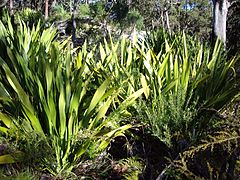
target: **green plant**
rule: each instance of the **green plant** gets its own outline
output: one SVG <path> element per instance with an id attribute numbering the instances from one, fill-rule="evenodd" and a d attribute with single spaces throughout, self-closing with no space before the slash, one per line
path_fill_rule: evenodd
<path id="1" fill-rule="evenodd" d="M 136 158 L 130 158 L 126 159 L 120 160 L 118 164 L 124 168 L 125 168 L 125 169 L 123 176 L 126 180 L 137 180 L 139 179 L 139 175 L 142 173 L 143 169 L 143 163 L 139 160 Z"/>
<path id="2" fill-rule="evenodd" d="M 125 31 L 129 29 L 131 33 L 135 27 L 138 30 L 142 30 L 144 26 L 144 19 L 139 12 L 140 11 L 134 10 L 132 10 L 128 12 L 125 18 L 120 20 L 119 23 L 119 29 L 122 29 L 120 30 Z"/>
<path id="3" fill-rule="evenodd" d="M 91 13 L 90 9 L 89 4 L 87 4 L 83 3 L 85 4 L 80 4 L 79 7 L 79 12 L 80 12 L 78 16 L 81 17 L 89 17 L 90 15 L 90 11 Z"/>
<path id="4" fill-rule="evenodd" d="M 28 179 L 36 180 L 38 179 L 36 175 L 33 174 L 35 173 L 28 171 L 30 170 L 25 170 L 27 171 L 17 172 L 12 175 L 7 175 L 7 174 L 3 172 L 4 173 L 1 173 L 0 177 L 1 179 L 12 180 L 10 179 L 15 180 L 30 180 Z"/>
<path id="5" fill-rule="evenodd" d="M 198 41 L 187 36 L 183 33 L 179 34 L 168 35 L 165 31 L 159 31 L 150 38 L 150 44 L 146 43 L 147 51 L 142 48 L 138 48 L 143 57 L 143 66 L 140 66 L 139 70 L 141 74 L 141 84 L 147 90 L 145 93 L 146 100 L 142 101 L 138 109 L 141 115 L 141 119 L 150 123 L 150 128 L 157 137 L 171 145 L 176 136 L 181 135 L 180 141 L 194 141 L 204 134 L 207 125 L 211 126 L 215 124 L 211 122 L 211 116 L 219 110 L 233 98 L 238 92 L 239 87 L 238 84 L 239 78 L 235 75 L 234 66 L 239 58 L 234 58 L 228 61 L 226 59 L 226 54 L 222 48 L 222 44 L 217 40 L 214 49 L 210 55 L 211 49 L 207 44 L 203 44 Z M 179 144 L 174 141 L 174 144 Z"/>
<path id="6" fill-rule="evenodd" d="M 95 18 L 96 17 L 101 19 L 102 18 L 105 16 L 106 16 L 107 11 L 106 13 L 104 6 L 105 8 L 105 3 L 101 1 L 98 1 L 94 3 L 90 3 L 89 6 L 90 11 L 90 15 Z"/>
<path id="7" fill-rule="evenodd" d="M 239 175 L 235 174 L 238 172 L 237 161 L 239 157 L 239 146 L 240 138 L 238 130 L 239 126 L 238 118 L 228 117 L 226 119 L 222 119 L 220 128 L 216 129 L 212 128 L 208 136 L 202 139 L 199 143 L 188 148 L 180 154 L 179 158 L 171 163 L 171 169 L 173 169 L 179 177 L 194 178 L 207 178 L 212 179 L 231 178 L 235 178 Z M 229 128 L 224 128 L 225 126 L 229 126 Z"/>
<path id="8" fill-rule="evenodd" d="M 109 76 L 114 77 L 115 83 L 124 84 L 120 97 L 124 97 L 141 88 L 145 92 L 140 105 L 133 106 L 142 115 L 141 118 L 144 122 L 146 119 L 155 135 L 169 144 L 170 146 L 173 136 L 178 137 L 184 141 L 195 140 L 204 133 L 206 125 L 214 125 L 215 122 L 210 122 L 211 118 L 205 115 L 212 115 L 220 109 L 238 93 L 238 83 L 239 79 L 234 75 L 234 68 L 237 58 L 226 61 L 225 54 L 219 41 L 216 42 L 213 52 L 210 55 L 211 49 L 207 44 L 203 44 L 196 39 L 188 36 L 184 33 L 169 35 L 163 30 L 153 34 L 153 39 L 149 42 L 138 42 L 136 34 L 133 37 L 131 42 L 123 38 L 120 42 L 114 43 L 110 37 L 110 45 L 106 42 L 93 50 L 90 58 L 101 59 L 100 61 L 91 61 L 90 68 L 96 72 L 95 79 L 101 80 Z M 132 116 L 136 111 L 131 109 Z M 118 98 L 118 102 L 122 101 Z M 208 110 L 212 111 L 209 114 Z M 100 56 L 102 58 L 95 58 Z"/>
<path id="9" fill-rule="evenodd" d="M 120 126 L 117 114 L 119 114 L 142 93 L 142 90 L 134 93 L 122 102 L 110 116 L 106 117 L 108 110 L 114 99 L 118 94 L 118 87 L 110 85 L 111 78 L 104 79 L 100 84 L 95 85 L 92 78 L 93 72 L 89 70 L 87 63 L 81 56 L 81 54 L 90 55 L 85 49 L 74 59 L 72 55 L 73 51 L 68 47 L 68 40 L 61 42 L 54 41 L 56 31 L 51 28 L 44 30 L 41 34 L 39 31 L 39 24 L 30 31 L 23 22 L 20 25 L 20 29 L 14 32 L 9 21 L 7 28 L 1 23 L 0 27 L 2 30 L 0 44 L 1 51 L 4 51 L 0 58 L 1 68 L 1 74 L 0 78 L 1 86 L 1 105 L 2 109 L 1 114 L 1 130 L 9 136 L 9 130 L 15 127 L 14 123 L 18 123 L 29 131 L 33 131 L 45 139 L 54 152 L 55 160 L 51 160 L 51 162 L 43 157 L 42 160 L 47 170 L 54 174 L 69 172 L 77 162 L 94 157 L 105 149 L 108 145 L 112 138 L 123 135 L 123 132 L 132 126 L 128 124 Z"/>
<path id="10" fill-rule="evenodd" d="M 171 67 L 169 75 L 171 80 L 172 79 L 180 78 L 174 85 L 176 90 L 178 82 L 189 92 L 193 91 L 194 98 L 199 100 L 198 106 L 202 106 L 202 108 L 211 108 L 219 109 L 232 99 L 238 92 L 238 87 L 237 85 L 239 80 L 235 73 L 234 66 L 239 59 L 239 57 L 234 57 L 228 61 L 226 57 L 226 52 L 223 51 L 222 43 L 218 40 L 215 44 L 213 50 L 206 44 L 201 43 L 198 39 L 187 36 L 183 33 L 170 35 L 163 30 L 159 30 L 149 35 L 148 41 L 149 47 L 153 49 L 153 53 L 160 57 L 162 56 L 166 57 L 162 69 Z M 182 73 L 176 72 L 183 67 Z"/>
<path id="11" fill-rule="evenodd" d="M 89 62 L 89 66 L 90 70 L 94 72 L 94 78 L 97 83 L 102 83 L 105 78 L 112 77 L 112 84 L 118 84 L 120 89 L 119 94 L 114 100 L 114 105 L 121 104 L 126 99 L 132 98 L 130 102 L 132 102 L 143 93 L 147 92 L 148 88 L 145 86 L 141 86 L 139 69 L 141 68 L 141 59 L 138 59 L 143 55 L 138 53 L 138 49 L 134 46 L 136 46 L 136 39 L 133 43 L 125 38 L 120 41 L 114 42 L 111 37 L 109 44 L 106 40 L 97 47 L 93 48 L 90 53 L 85 54 L 80 51 L 81 58 L 85 59 L 85 61 Z M 87 49 L 86 43 L 83 47 L 83 50 Z"/>
<path id="12" fill-rule="evenodd" d="M 23 21 L 28 25 L 26 26 L 32 27 L 34 25 L 36 26 L 39 21 L 42 23 L 44 22 L 44 18 L 42 14 L 38 11 L 36 11 L 32 9 L 28 8 L 26 8 L 22 9 L 23 10 L 17 12 L 17 14 L 20 18 Z"/>
<path id="13" fill-rule="evenodd" d="M 194 128 L 191 126 L 197 113 L 197 109 L 194 105 L 184 109 L 184 104 L 185 100 L 183 95 L 180 91 L 177 95 L 173 95 L 169 97 L 164 97 L 154 100 L 150 103 L 143 100 L 141 100 L 137 106 L 138 116 L 141 121 L 148 125 L 152 134 L 157 137 L 168 146 L 172 148 L 178 144 L 183 147 L 187 144 L 190 139 L 192 140 L 195 139 Z"/>
<path id="14" fill-rule="evenodd" d="M 51 20 L 49 21 L 63 20 L 70 19 L 70 17 L 71 17 L 69 12 L 68 11 L 64 9 L 64 6 L 60 4 L 61 5 L 56 5 L 52 10 L 52 16 L 50 16 Z"/>

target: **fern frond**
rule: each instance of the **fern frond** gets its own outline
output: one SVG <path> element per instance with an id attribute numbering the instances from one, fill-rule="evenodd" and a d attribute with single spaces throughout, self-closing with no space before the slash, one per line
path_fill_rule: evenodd
<path id="1" fill-rule="evenodd" d="M 240 141 L 240 136 L 238 133 L 234 132 L 220 131 L 221 132 L 217 132 L 213 135 L 209 135 L 207 139 L 208 140 L 203 140 L 202 143 L 197 146 L 192 147 L 188 150 L 183 153 L 183 156 L 193 158 L 193 157 L 197 152 L 206 150 L 206 149 L 210 148 L 211 151 L 213 151 L 215 146 L 218 145 L 224 146 L 228 151 L 229 152 L 231 151 L 233 147 L 232 144 L 239 145 Z"/>
<path id="2" fill-rule="evenodd" d="M 131 157 L 129 158 L 120 160 L 117 165 L 121 168 L 121 172 L 123 173 L 123 178 L 127 180 L 138 180 L 139 175 L 142 173 L 143 169 L 143 163 L 140 161 L 142 160 L 135 157 Z"/>

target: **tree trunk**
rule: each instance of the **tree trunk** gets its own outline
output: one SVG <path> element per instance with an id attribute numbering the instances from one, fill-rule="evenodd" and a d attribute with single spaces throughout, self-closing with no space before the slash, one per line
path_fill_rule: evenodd
<path id="1" fill-rule="evenodd" d="M 22 9 L 22 0 L 19 0 L 18 7 L 18 8 Z"/>
<path id="2" fill-rule="evenodd" d="M 161 11 L 161 19 L 163 29 L 165 26 L 164 17 L 164 13 L 162 9 Z"/>
<path id="3" fill-rule="evenodd" d="M 72 20 L 72 38 L 73 46 L 75 44 L 76 38 L 76 22 L 75 17 L 76 19 L 76 14 L 77 0 L 75 0 L 73 1 L 73 5 Z"/>
<path id="4" fill-rule="evenodd" d="M 230 5 L 229 1 L 227 0 L 213 0 L 213 29 L 214 37 L 216 38 L 220 38 L 223 42 L 225 46 L 226 44 L 226 29 L 227 17 L 228 9 Z"/>
<path id="5" fill-rule="evenodd" d="M 10 13 L 11 23 L 14 29 L 16 28 L 14 20 L 14 16 L 13 7 L 13 0 L 9 0 L 9 5 Z"/>
<path id="6" fill-rule="evenodd" d="M 166 19 L 166 23 L 169 34 L 171 35 L 171 29 L 169 19 L 168 11 L 165 12 Z"/>
<path id="7" fill-rule="evenodd" d="M 10 12 L 10 16 L 13 16 L 13 0 L 9 0 L 9 6 Z"/>
<path id="8" fill-rule="evenodd" d="M 44 17 L 46 21 L 48 19 L 49 9 L 48 11 L 49 6 L 48 3 L 49 5 L 49 0 L 45 0 L 45 16 Z"/>

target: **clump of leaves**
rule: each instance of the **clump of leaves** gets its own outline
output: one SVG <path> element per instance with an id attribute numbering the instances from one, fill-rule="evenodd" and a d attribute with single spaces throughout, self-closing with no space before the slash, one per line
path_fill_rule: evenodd
<path id="1" fill-rule="evenodd" d="M 19 18 L 26 23 L 26 25 L 32 28 L 34 24 L 36 26 L 39 21 L 42 23 L 44 22 L 44 18 L 42 14 L 41 13 L 41 12 L 33 10 L 34 9 L 27 8 L 26 8 L 22 9 L 23 10 L 17 12 L 17 14 L 19 17 L 17 20 L 19 21 Z M 21 22 L 17 22 L 19 23 Z"/>
<path id="2" fill-rule="evenodd" d="M 20 23 L 19 29 L 13 30 L 10 20 L 6 27 L 0 22 L 1 35 L 0 48 L 4 52 L 0 56 L 1 71 L 0 80 L 0 102 L 2 110 L 0 119 L 2 123 L 0 130 L 8 136 L 10 130 L 17 127 L 13 124 L 18 124 L 22 126 L 29 132 L 33 131 L 43 137 L 52 149 L 54 154 L 54 160 L 46 159 L 43 161 L 46 169 L 54 175 L 70 172 L 74 166 L 79 161 L 83 161 L 97 155 L 106 148 L 112 139 L 117 136 L 122 136 L 124 131 L 132 126 L 128 124 L 120 125 L 115 117 L 137 98 L 142 94 L 142 90 L 125 99 L 121 104 L 116 107 L 116 111 L 111 113 L 111 116 L 106 116 L 111 103 L 118 94 L 118 87 L 111 84 L 111 78 L 104 79 L 100 84 L 96 85 L 92 82 L 93 73 L 89 70 L 88 66 L 90 59 L 84 61 L 88 54 L 87 50 L 83 48 L 76 57 L 72 55 L 73 51 L 69 48 L 68 41 L 60 42 L 55 41 L 56 34 L 56 30 L 49 28 L 40 33 L 40 24 L 30 30 L 25 23 Z"/>
<path id="3" fill-rule="evenodd" d="M 108 167 L 108 177 L 106 178 L 116 179 L 120 179 L 118 178 L 125 179 L 131 180 L 129 179 L 138 180 L 142 173 L 144 168 L 144 164 L 142 160 L 138 158 L 134 157 L 129 157 L 131 158 L 122 159 L 117 161 L 112 160 L 108 160 L 110 161 L 108 163 L 112 164 Z"/>
<path id="4" fill-rule="evenodd" d="M 184 147 L 189 141 L 194 139 L 195 137 L 194 127 L 191 126 L 193 123 L 197 113 L 195 106 L 185 107 L 185 99 L 183 95 L 179 91 L 178 95 L 174 95 L 167 97 L 162 97 L 158 99 L 153 100 L 152 102 L 148 102 L 141 100 L 137 106 L 137 108 L 139 115 L 139 120 L 144 122 L 148 124 L 149 123 L 150 130 L 154 136 L 158 137 L 161 141 L 165 143 L 171 148 L 175 143 L 180 143 Z"/>
<path id="5" fill-rule="evenodd" d="M 226 179 L 228 178 L 233 179 L 238 177 L 238 160 L 240 156 L 240 151 L 239 147 L 240 139 L 240 134 L 239 130 L 240 126 L 239 122 L 239 118 L 234 117 L 230 117 L 221 120 L 221 126 L 216 129 L 211 129 L 210 135 L 204 138 L 198 143 L 186 149 L 178 156 L 177 160 L 171 162 L 170 166 L 167 168 L 171 168 L 170 173 L 173 169 L 172 176 L 175 171 L 175 175 L 179 177 L 191 179 L 192 178 L 197 179 L 201 178 L 216 179 Z M 162 173 L 161 178 L 168 173 Z"/>
<path id="6" fill-rule="evenodd" d="M 62 20 L 66 20 L 71 18 L 70 14 L 65 8 L 64 10 L 64 6 L 60 4 L 61 5 L 57 5 L 53 7 L 52 11 L 52 15 L 50 17 L 50 21 L 52 22 Z"/>

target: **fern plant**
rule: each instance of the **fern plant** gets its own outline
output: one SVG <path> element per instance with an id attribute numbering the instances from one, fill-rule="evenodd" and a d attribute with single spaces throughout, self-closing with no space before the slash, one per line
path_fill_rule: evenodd
<path id="1" fill-rule="evenodd" d="M 124 179 L 128 180 L 132 179 L 133 180 L 138 180 L 143 170 L 143 163 L 138 159 L 134 157 L 133 158 L 129 158 L 120 160 L 118 162 L 114 162 L 112 163 L 113 169 L 116 173 L 121 174 Z"/>
<path id="2" fill-rule="evenodd" d="M 180 154 L 177 159 L 171 162 L 170 166 L 168 166 L 168 170 L 163 173 L 159 176 L 163 177 L 168 176 L 167 171 L 171 172 L 171 176 L 180 178 L 197 179 L 205 178 L 212 179 L 225 179 L 229 178 L 234 179 L 238 177 L 239 171 L 239 167 L 238 162 L 240 149 L 239 148 L 240 139 L 239 128 L 239 117 L 236 117 L 228 115 L 227 118 L 217 120 L 220 122 L 220 127 L 211 128 L 211 132 L 209 132 L 209 135 L 203 138 L 197 143 L 187 148 L 182 152 Z"/>

